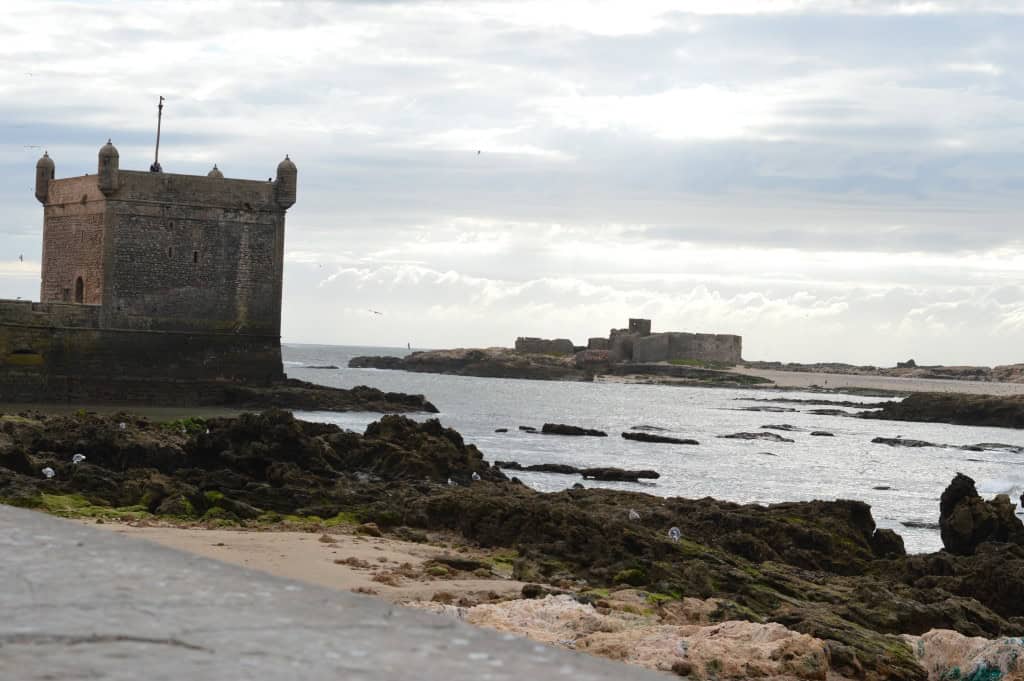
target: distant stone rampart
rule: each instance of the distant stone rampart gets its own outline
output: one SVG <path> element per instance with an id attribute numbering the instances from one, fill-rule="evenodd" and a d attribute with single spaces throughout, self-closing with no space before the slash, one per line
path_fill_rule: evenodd
<path id="1" fill-rule="evenodd" d="M 665 332 L 634 338 L 632 348 L 632 362 L 655 362 L 677 360 L 692 360 L 737 363 L 741 361 L 742 353 L 742 339 L 739 335 L 723 334 L 709 334 L 678 332 Z"/>
<path id="2" fill-rule="evenodd" d="M 569 355 L 574 354 L 575 348 L 571 340 L 567 339 L 547 339 L 532 337 L 518 337 L 515 343 L 515 350 L 518 352 L 538 354 L 552 354 Z"/>

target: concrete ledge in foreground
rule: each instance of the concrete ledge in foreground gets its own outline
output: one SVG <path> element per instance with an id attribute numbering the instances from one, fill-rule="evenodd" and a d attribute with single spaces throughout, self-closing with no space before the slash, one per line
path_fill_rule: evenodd
<path id="1" fill-rule="evenodd" d="M 666 675 L 541 645 L 519 638 L 474 628 L 454 620 L 391 605 L 380 600 L 298 583 L 188 554 L 34 512 L 0 505 L 0 679 L 71 681 L 81 679 L 172 681 L 299 680 L 538 681 L 550 679 L 639 681 L 665 679 Z"/>

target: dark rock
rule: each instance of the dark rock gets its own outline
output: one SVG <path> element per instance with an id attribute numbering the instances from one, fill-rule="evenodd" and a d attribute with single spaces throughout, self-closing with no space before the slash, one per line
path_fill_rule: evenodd
<path id="1" fill-rule="evenodd" d="M 801 430 L 801 429 L 793 425 L 787 424 L 769 424 L 767 425 L 763 425 L 759 428 L 770 430 L 777 430 L 787 432 L 797 432 Z"/>
<path id="2" fill-rule="evenodd" d="M 508 428 L 498 428 L 493 432 L 498 433 L 506 433 L 508 432 Z"/>
<path id="3" fill-rule="evenodd" d="M 607 437 L 607 433 L 603 431 L 594 429 L 590 429 L 564 424 L 544 423 L 541 430 L 542 434 L 555 435 L 580 436 L 586 436 Z"/>
<path id="4" fill-rule="evenodd" d="M 897 533 L 890 529 L 877 528 L 871 538 L 871 545 L 873 553 L 877 556 L 884 558 L 890 558 L 901 557 L 906 555 L 905 547 L 903 539 Z"/>
<path id="5" fill-rule="evenodd" d="M 581 468 L 565 464 L 550 463 L 546 464 L 535 464 L 524 466 L 518 462 L 510 461 L 496 461 L 495 465 L 500 468 L 508 470 L 517 470 L 563 474 L 580 474 L 586 479 L 606 481 L 618 481 L 637 482 L 641 479 L 656 479 L 661 476 L 655 471 L 647 470 L 627 470 L 619 468 L 609 467 Z"/>
<path id="6" fill-rule="evenodd" d="M 421 395 L 387 392 L 365 386 L 359 386 L 349 389 L 332 388 L 294 379 L 288 379 L 282 382 L 264 387 L 248 385 L 229 385 L 224 387 L 223 393 L 217 404 L 242 409 L 284 408 L 311 411 L 369 411 L 385 413 L 423 412 L 438 413 L 438 409 Z"/>
<path id="7" fill-rule="evenodd" d="M 336 370 L 341 368 L 336 365 L 310 365 L 306 366 L 300 368 L 306 369 L 329 370 Z"/>
<path id="8" fill-rule="evenodd" d="M 538 430 L 534 427 L 530 426 L 517 426 L 520 431 L 531 433 L 536 433 L 537 431 Z"/>
<path id="9" fill-rule="evenodd" d="M 1024 525 L 1014 514 L 1014 506 L 1007 495 L 998 495 L 991 501 L 982 500 L 975 487 L 973 479 L 958 473 L 943 493 L 940 500 L 940 531 L 945 548 L 952 553 L 964 555 L 974 554 L 982 542 L 1006 542 L 1024 545 Z"/>
<path id="10" fill-rule="evenodd" d="M 19 474 L 29 476 L 37 474 L 37 469 L 23 449 L 15 448 L 6 448 L 0 452 L 0 468 L 5 468 Z"/>
<path id="11" fill-rule="evenodd" d="M 922 448 L 929 447 L 944 448 L 945 446 L 921 440 L 901 438 L 902 437 L 892 438 L 876 437 L 871 440 L 872 443 L 883 444 L 894 447 Z"/>
<path id="12" fill-rule="evenodd" d="M 795 441 L 773 433 L 759 433 L 741 432 L 728 435 L 722 435 L 717 438 L 724 439 L 760 440 L 775 442 L 782 442 L 791 443 Z"/>
<path id="13" fill-rule="evenodd" d="M 641 432 L 623 432 L 620 436 L 628 440 L 652 443 L 660 443 L 690 445 L 699 445 L 699 442 L 693 439 L 683 439 Z"/>
<path id="14" fill-rule="evenodd" d="M 601 481 L 617 481 L 636 482 L 640 479 L 656 479 L 660 477 L 660 474 L 652 470 L 627 470 L 611 467 L 597 467 L 595 468 L 584 468 L 579 471 L 585 479 L 591 479 Z"/>
<path id="15" fill-rule="evenodd" d="M 872 489 L 880 491 L 887 491 L 892 489 L 892 487 L 887 485 L 877 485 L 879 486 L 874 486 Z"/>
<path id="16" fill-rule="evenodd" d="M 506 461 L 496 460 L 494 463 L 495 466 L 502 469 L 511 470 L 523 470 L 523 466 L 519 463 L 514 461 Z"/>
<path id="17" fill-rule="evenodd" d="M 818 415 L 831 416 L 852 416 L 851 413 L 841 409 L 826 408 L 824 409 L 813 409 L 807 410 L 807 413 Z"/>
<path id="18" fill-rule="evenodd" d="M 650 425 L 637 425 L 635 426 L 631 426 L 630 430 L 638 431 L 657 432 L 665 432 L 669 429 Z"/>
<path id="19" fill-rule="evenodd" d="M 522 467 L 518 470 L 523 470 L 537 472 L 541 472 L 561 474 L 579 474 L 582 470 L 572 465 L 552 463 L 547 463 L 543 464 L 535 464 Z"/>
<path id="20" fill-rule="evenodd" d="M 812 436 L 825 437 L 834 437 L 833 433 L 826 431 L 813 431 L 809 434 Z"/>
<path id="21" fill-rule="evenodd" d="M 797 409 L 789 407 L 767 406 L 751 406 L 741 408 L 742 411 L 762 412 L 779 413 L 788 413 L 797 412 Z"/>
<path id="22" fill-rule="evenodd" d="M 975 395 L 952 393 L 914 393 L 901 401 L 883 403 L 878 410 L 857 414 L 863 418 L 899 420 L 903 421 L 936 422 L 966 425 L 1024 428 L 1024 395 L 1005 396 Z"/>

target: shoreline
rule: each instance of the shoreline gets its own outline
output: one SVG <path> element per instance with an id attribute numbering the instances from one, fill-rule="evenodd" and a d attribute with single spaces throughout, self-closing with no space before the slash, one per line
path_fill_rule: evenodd
<path id="1" fill-rule="evenodd" d="M 764 378 L 771 381 L 771 385 L 756 386 L 757 389 L 819 389 L 823 392 L 840 392 L 844 389 L 889 391 L 895 394 L 920 393 L 954 393 L 1001 396 L 1024 395 L 1024 383 L 1008 383 L 951 379 L 898 377 L 851 374 L 842 374 L 756 369 L 738 367 L 730 370 L 735 373 Z"/>
<path id="2" fill-rule="evenodd" d="M 5 420 L 0 463 L 0 498 L 11 504 L 81 518 L 110 530 L 313 583 L 371 594 L 540 641 L 700 679 L 794 678 L 786 661 L 799 658 L 800 679 L 882 678 L 921 681 L 927 677 L 917 643 L 942 628 L 993 646 L 1000 636 L 1024 634 L 1024 529 L 1005 495 L 985 502 L 970 479 L 959 475 L 942 494 L 940 515 L 947 551 L 909 556 L 898 533 L 877 526 L 867 503 L 848 500 L 747 504 L 591 488 L 544 493 L 532 490 L 484 461 L 480 451 L 434 419 L 422 423 L 400 416 L 384 416 L 361 435 L 326 424 L 299 421 L 285 411 L 167 426 L 86 415 Z M 719 673 L 732 661 L 740 661 L 735 673 Z M 758 674 L 745 672 L 747 662 L 757 665 Z"/>

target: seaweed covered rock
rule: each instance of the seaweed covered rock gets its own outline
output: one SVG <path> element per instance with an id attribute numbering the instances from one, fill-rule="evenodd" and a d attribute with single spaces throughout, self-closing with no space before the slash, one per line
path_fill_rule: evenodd
<path id="1" fill-rule="evenodd" d="M 624 432 L 620 435 L 625 439 L 635 441 L 651 443 L 679 444 L 684 445 L 699 445 L 698 441 L 694 439 L 684 438 L 678 438 L 644 432 Z"/>
<path id="2" fill-rule="evenodd" d="M 982 542 L 1006 542 L 1024 545 L 1024 524 L 1015 516 L 1015 506 L 1006 495 L 999 495 L 990 501 L 982 500 L 975 487 L 974 480 L 958 472 L 942 495 L 940 502 L 940 531 L 945 548 L 952 553 L 968 555 L 974 553 Z"/>
<path id="3" fill-rule="evenodd" d="M 881 408 L 858 413 L 861 418 L 946 423 L 964 425 L 1024 428 L 1024 395 L 993 396 L 952 393 L 915 393 L 902 400 L 875 405 Z"/>
<path id="4" fill-rule="evenodd" d="M 331 515 L 374 494 L 353 489 L 362 483 L 408 481 L 440 483 L 506 480 L 503 473 L 486 463 L 476 447 L 464 443 L 460 435 L 433 419 L 422 424 L 402 416 L 386 416 L 361 435 L 341 430 L 338 426 L 298 421 L 290 412 L 271 410 L 263 413 L 205 420 L 190 419 L 164 425 L 122 416 L 102 417 L 90 415 L 47 417 L 5 424 L 7 438 L 0 446 L 0 466 L 0 499 L 14 500 L 23 505 L 39 504 L 40 495 L 75 495 L 91 503 L 114 507 L 141 507 L 151 512 L 197 517 L 217 508 L 230 519 L 252 518 L 263 512 Z M 50 480 L 37 473 L 46 466 L 56 473 Z M 85 455 L 84 462 L 73 463 L 75 453 Z"/>

